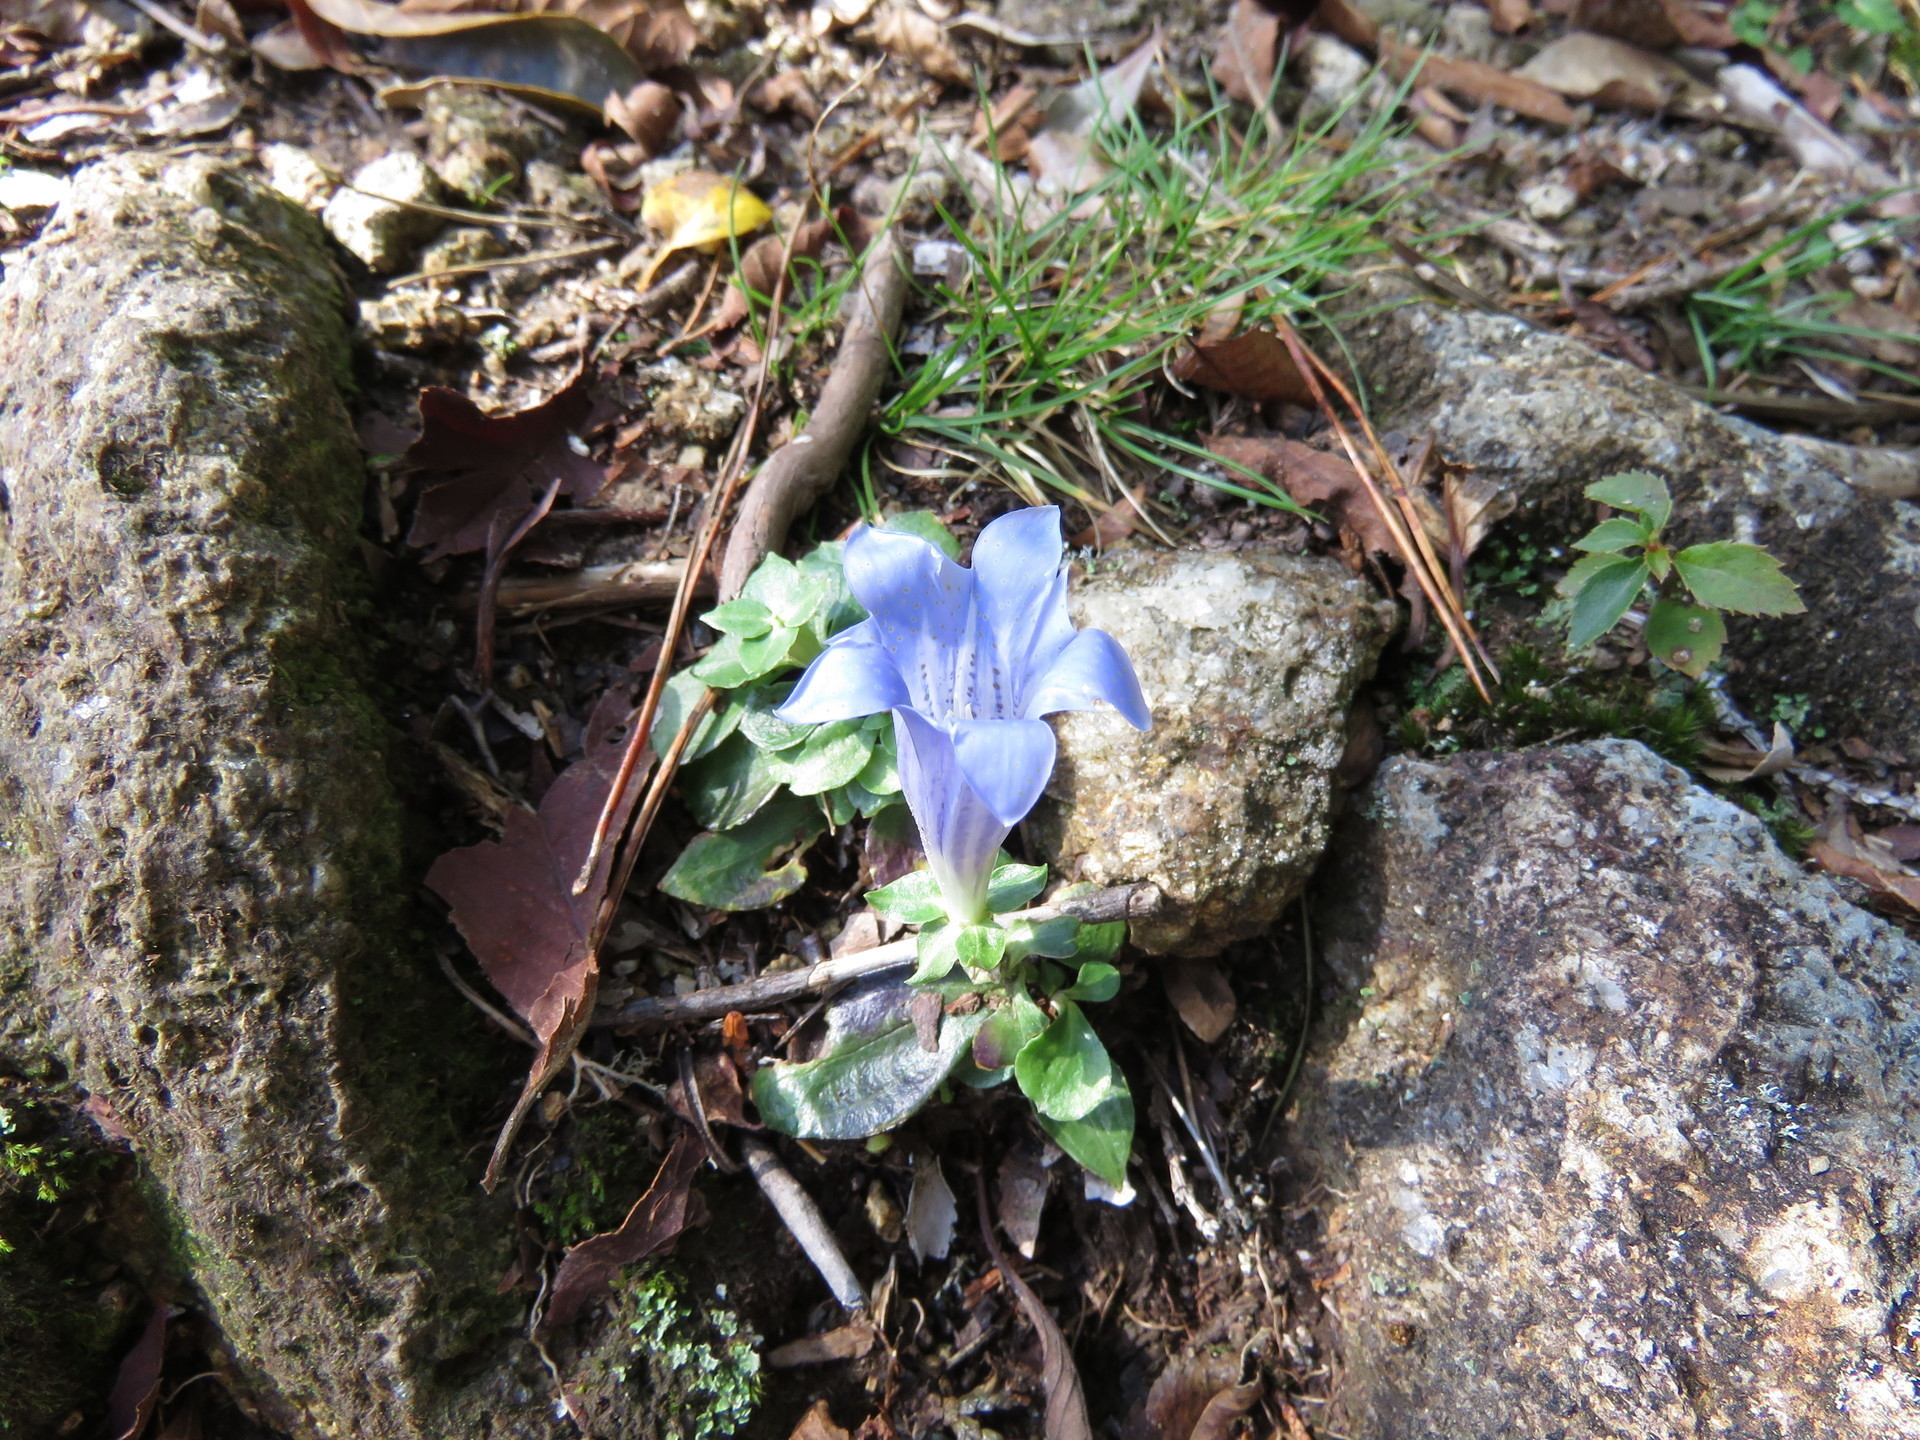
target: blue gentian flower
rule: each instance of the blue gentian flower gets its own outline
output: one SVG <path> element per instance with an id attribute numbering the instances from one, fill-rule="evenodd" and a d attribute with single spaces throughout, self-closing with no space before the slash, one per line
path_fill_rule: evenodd
<path id="1" fill-rule="evenodd" d="M 862 527 L 847 541 L 845 579 L 871 618 L 837 634 L 808 668 L 778 715 L 793 723 L 816 724 L 891 711 L 897 739 L 901 783 L 947 911 L 956 924 L 984 921 L 989 877 L 1001 842 L 1038 800 L 1056 762 L 1056 737 L 1043 715 L 1092 708 L 1103 699 L 1139 730 L 1151 720 L 1131 663 L 1117 642 L 1103 630 L 1074 630 L 1068 616 L 1059 507 L 1032 507 L 1001 516 L 980 531 L 971 569 L 960 567 L 930 543 L 908 533 Z"/>

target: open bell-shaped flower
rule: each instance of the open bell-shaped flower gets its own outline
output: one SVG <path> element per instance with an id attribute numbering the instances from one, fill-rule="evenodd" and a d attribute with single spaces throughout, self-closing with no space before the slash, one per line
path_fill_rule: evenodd
<path id="1" fill-rule="evenodd" d="M 988 881 L 1000 844 L 1038 800 L 1057 758 L 1055 734 L 1041 716 L 1109 703 L 1137 729 L 1149 728 L 1149 713 L 1131 663 L 1117 642 L 1102 630 L 1074 630 L 1068 617 L 1059 508 L 1034 506 L 1000 517 L 981 530 L 968 570 L 916 535 L 863 527 L 847 543 L 844 560 L 847 583 L 871 617 L 837 635 L 810 665 L 778 714 L 792 723 L 823 723 L 891 711 L 895 724 L 902 786 L 949 914 L 957 924 L 984 920 Z"/>

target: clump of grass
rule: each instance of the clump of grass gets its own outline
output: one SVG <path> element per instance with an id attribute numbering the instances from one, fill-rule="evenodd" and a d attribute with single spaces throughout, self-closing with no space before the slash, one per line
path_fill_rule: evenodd
<path id="1" fill-rule="evenodd" d="M 1237 135 L 1223 105 L 1179 119 L 1160 134 L 1129 113 L 1100 136 L 1109 174 L 1076 204 L 1047 214 L 1001 170 L 997 204 L 978 204 L 971 225 L 943 210 L 945 226 L 970 260 L 965 278 L 935 287 L 934 345 L 886 408 L 880 429 L 946 457 L 937 478 L 998 477 L 1035 504 L 1051 490 L 1100 510 L 1141 483 L 1157 494 L 1167 470 L 1279 509 L 1297 509 L 1283 491 L 1254 476 L 1224 478 L 1194 434 L 1198 421 L 1169 405 L 1173 354 L 1216 311 L 1238 309 L 1243 331 L 1280 317 L 1308 321 L 1361 257 L 1378 248 L 1369 228 L 1410 189 L 1387 145 L 1394 133 L 1384 106 L 1351 136 L 1335 137 L 1337 117 L 1281 140 Z M 859 487 L 863 509 L 877 515 L 870 470 Z"/>
<path id="2" fill-rule="evenodd" d="M 1903 384 L 1920 388 L 1920 376 L 1867 354 L 1864 346 L 1876 342 L 1912 342 L 1913 336 L 1840 322 L 1832 317 L 1853 298 L 1849 291 L 1817 289 L 1825 274 L 1862 246 L 1895 243 L 1916 226 L 1912 218 L 1873 221 L 1839 230 L 1848 218 L 1872 202 L 1862 201 L 1803 224 L 1762 250 L 1718 283 L 1689 297 L 1687 314 L 1709 390 L 1718 388 L 1721 370 L 1762 371 L 1789 357 L 1859 365 Z"/>

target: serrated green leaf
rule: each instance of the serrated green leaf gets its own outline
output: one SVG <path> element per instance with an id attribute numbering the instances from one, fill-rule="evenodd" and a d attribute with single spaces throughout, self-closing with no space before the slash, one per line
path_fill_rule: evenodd
<path id="1" fill-rule="evenodd" d="M 1574 651 L 1583 648 L 1612 629 L 1631 606 L 1644 586 L 1648 572 L 1644 560 L 1590 555 L 1578 562 L 1563 584 L 1563 589 L 1590 560 L 1601 562 L 1584 576 L 1574 598 L 1568 644 Z"/>
<path id="2" fill-rule="evenodd" d="M 873 739 L 859 730 L 856 722 L 838 721 L 816 726 L 800 746 L 776 753 L 762 752 L 781 780 L 795 795 L 816 795 L 841 786 L 856 778 L 866 766 L 874 747 Z"/>
<path id="3" fill-rule="evenodd" d="M 1042 1115 L 1055 1120 L 1080 1120 L 1107 1099 L 1114 1088 L 1115 1071 L 1107 1051 L 1077 1005 L 1072 1000 L 1060 1000 L 1054 1021 L 1020 1051 L 1015 1060 L 1015 1077 L 1021 1089 Z"/>
<path id="4" fill-rule="evenodd" d="M 717 632 L 737 636 L 743 639 L 757 638 L 768 633 L 773 624 L 773 618 L 767 607 L 756 601 L 742 596 L 718 606 L 701 617 L 702 622 Z"/>
<path id="5" fill-rule="evenodd" d="M 1120 972 L 1113 966 L 1104 962 L 1094 961 L 1080 966 L 1077 979 L 1073 986 L 1061 993 L 1061 998 L 1086 1003 L 1098 1003 L 1111 1000 L 1118 992 L 1121 980 Z"/>
<path id="6" fill-rule="evenodd" d="M 1676 671 L 1697 679 L 1719 657 L 1725 645 L 1726 631 L 1723 618 L 1716 609 L 1693 606 L 1662 598 L 1651 607 L 1643 636 L 1648 651 Z"/>
<path id="7" fill-rule="evenodd" d="M 997 865 L 990 874 L 987 905 L 990 912 L 998 914 L 1021 909 L 1044 888 L 1048 873 L 1047 866 L 1008 862 Z"/>
<path id="8" fill-rule="evenodd" d="M 758 909 L 775 904 L 804 885 L 808 874 L 796 855 L 776 867 L 774 861 L 804 847 L 825 831 L 825 823 L 813 803 L 782 796 L 766 805 L 747 823 L 730 831 L 697 835 L 658 883 L 659 891 L 692 904 L 727 910 Z"/>
<path id="9" fill-rule="evenodd" d="M 738 734 L 729 738 L 700 761 L 681 767 L 679 782 L 682 797 L 697 824 L 708 830 L 726 832 L 746 822 L 766 804 L 779 789 L 780 778 L 763 754 Z"/>
<path id="10" fill-rule="evenodd" d="M 1742 614 L 1771 616 L 1802 613 L 1806 610 L 1793 581 L 1786 576 L 1778 560 L 1761 547 L 1735 542 L 1715 542 L 1687 547 L 1673 558 L 1682 580 L 1699 603 Z"/>
<path id="11" fill-rule="evenodd" d="M 1061 1122 L 1041 1113 L 1036 1115 L 1039 1125 L 1065 1152 L 1116 1190 L 1124 1190 L 1135 1120 L 1133 1102 L 1123 1076 L 1116 1069 L 1113 1087 L 1100 1105 L 1079 1120 Z"/>
<path id="12" fill-rule="evenodd" d="M 1007 995 L 1005 1004 L 991 1009 L 985 1023 L 975 1037 L 972 1048 L 972 1060 L 982 1071 L 998 1074 L 1010 1071 L 1020 1051 L 1048 1025 L 1047 1017 L 1022 990 L 1014 990 Z"/>
<path id="13" fill-rule="evenodd" d="M 901 511 L 884 519 L 883 528 L 913 535 L 933 545 L 944 553 L 948 559 L 957 561 L 959 557 L 959 542 L 933 512 L 925 510 Z"/>
<path id="14" fill-rule="evenodd" d="M 914 870 L 882 888 L 866 892 L 865 899 L 880 914 L 905 924 L 928 924 L 944 918 L 945 912 L 937 881 L 930 870 Z"/>
<path id="15" fill-rule="evenodd" d="M 767 1065 L 754 1072 L 753 1091 L 762 1122 L 781 1133 L 811 1139 L 859 1139 L 895 1128 L 922 1108 L 959 1064 L 969 1058 L 974 1037 L 988 1017 L 984 1010 L 967 1016 L 943 1016 L 935 1051 L 923 1050 L 911 1020 L 902 1009 L 871 1031 L 848 1037 L 827 1053 L 807 1062 Z"/>
<path id="16" fill-rule="evenodd" d="M 1664 480 L 1647 472 L 1625 472 L 1605 478 L 1586 487 L 1585 493 L 1588 498 L 1619 509 L 1635 511 L 1643 515 L 1654 532 L 1663 528 L 1671 514 L 1672 504 L 1671 494 Z"/>
<path id="17" fill-rule="evenodd" d="M 1648 530 L 1641 522 L 1623 517 L 1614 517 L 1602 522 L 1586 535 L 1572 542 L 1575 548 L 1583 551 L 1602 553 L 1617 553 L 1635 545 L 1644 545 L 1648 539 Z"/>
<path id="18" fill-rule="evenodd" d="M 737 689 L 793 663 L 806 663 L 795 655 L 801 632 L 782 624 L 774 624 L 765 635 L 750 639 L 727 634 L 688 672 L 714 688 Z"/>

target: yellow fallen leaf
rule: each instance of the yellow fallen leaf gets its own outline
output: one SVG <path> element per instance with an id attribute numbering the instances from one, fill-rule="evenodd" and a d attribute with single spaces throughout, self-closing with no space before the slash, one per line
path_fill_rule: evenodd
<path id="1" fill-rule="evenodd" d="M 682 249 L 697 249 L 712 253 L 731 238 L 746 235 L 766 224 L 773 217 L 768 205 L 733 179 L 709 172 L 691 171 L 665 178 L 647 192 L 640 214 L 644 223 L 667 237 L 640 284 L 644 289 L 667 258 Z"/>

